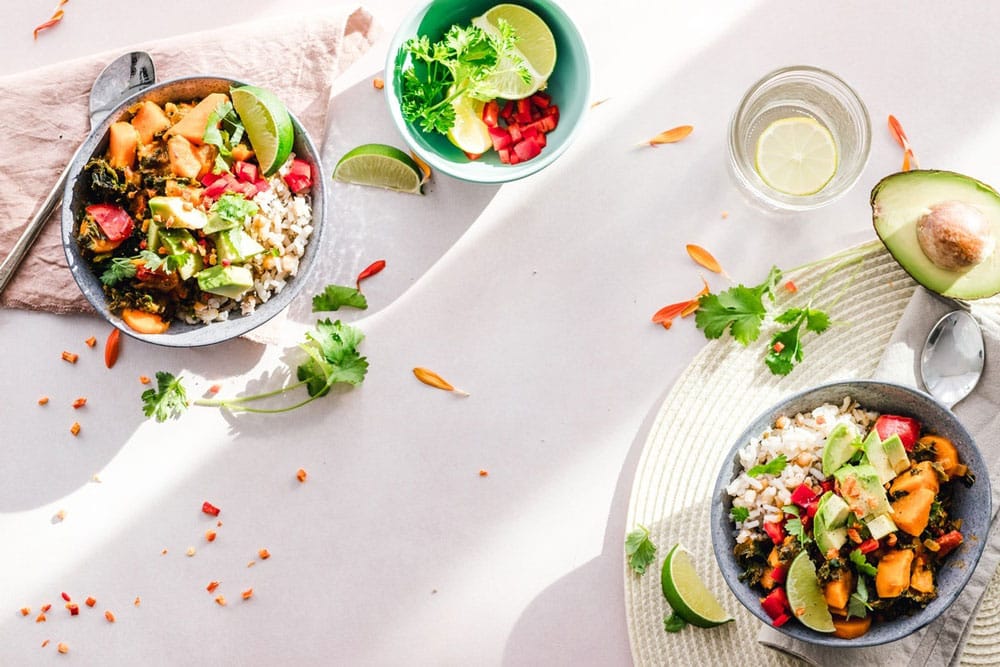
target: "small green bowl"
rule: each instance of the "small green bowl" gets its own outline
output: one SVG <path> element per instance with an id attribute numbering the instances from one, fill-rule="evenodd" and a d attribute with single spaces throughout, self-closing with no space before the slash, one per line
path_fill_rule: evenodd
<path id="1" fill-rule="evenodd" d="M 555 161 L 568 147 L 578 132 L 585 112 L 590 106 L 590 66 L 583 38 L 567 14 L 556 3 L 546 0 L 517 0 L 511 3 L 524 6 L 539 15 L 546 23 L 555 37 L 557 52 L 556 64 L 546 89 L 560 110 L 558 127 L 546 135 L 547 145 L 537 157 L 514 165 L 501 164 L 498 154 L 491 150 L 476 160 L 471 160 L 442 134 L 424 132 L 403 118 L 400 105 L 402 71 L 408 66 L 409 58 L 402 48 L 403 44 L 412 37 L 425 35 L 433 41 L 439 40 L 453 24 L 469 25 L 472 19 L 481 15 L 497 4 L 504 4 L 502 0 L 433 0 L 418 7 L 404 18 L 389 47 L 386 65 L 386 97 L 391 116 L 410 148 L 433 168 L 456 178 L 476 183 L 502 183 L 522 178 L 538 171 Z"/>

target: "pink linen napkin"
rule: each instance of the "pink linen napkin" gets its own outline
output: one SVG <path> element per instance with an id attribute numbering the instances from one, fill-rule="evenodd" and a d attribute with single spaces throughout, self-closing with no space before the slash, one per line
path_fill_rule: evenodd
<path id="1" fill-rule="evenodd" d="M 157 81 L 198 74 L 224 75 L 264 87 L 276 93 L 299 119 L 318 147 L 322 145 L 332 81 L 370 47 L 379 32 L 370 14 L 361 7 L 341 6 L 315 13 L 286 15 L 160 40 L 0 78 L 0 114 L 9 137 L 0 154 L 0 257 L 5 257 L 89 130 L 89 93 L 96 75 L 116 57 L 134 49 L 148 51 L 154 60 Z M 49 311 L 54 313 L 93 312 L 69 273 L 61 243 L 59 213 L 57 207 L 15 277 L 0 297 L 0 307 Z"/>
<path id="2" fill-rule="evenodd" d="M 985 591 L 1000 563 L 1000 522 L 996 521 L 1000 502 L 1000 364 L 1000 325 L 989 308 L 973 301 L 972 311 L 983 327 L 986 346 L 986 364 L 983 376 L 976 390 L 968 397 L 954 407 L 954 411 L 976 440 L 989 470 L 976 471 L 977 477 L 990 477 L 993 519 L 984 552 L 968 584 L 953 604 L 935 621 L 908 637 L 882 646 L 834 649 L 804 643 L 763 625 L 757 639 L 763 644 L 822 667 L 849 665 L 853 667 L 879 667 L 889 664 L 911 667 L 941 667 L 958 664 Z M 936 321 L 952 308 L 919 287 L 905 310 L 875 373 L 876 378 L 910 385 L 923 389 L 917 374 L 920 353 L 927 334 Z"/>

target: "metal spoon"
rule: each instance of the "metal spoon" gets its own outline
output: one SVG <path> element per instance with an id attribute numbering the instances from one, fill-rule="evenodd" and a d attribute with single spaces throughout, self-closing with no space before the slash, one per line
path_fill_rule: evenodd
<path id="1" fill-rule="evenodd" d="M 151 58 L 147 52 L 135 51 L 118 57 L 102 70 L 95 80 L 89 98 L 90 124 L 93 129 L 126 97 L 152 84 L 155 80 L 155 69 Z M 39 209 L 29 222 L 9 254 L 0 265 L 0 293 L 5 289 L 36 239 L 53 209 L 61 200 L 70 165 L 77 157 L 75 152 Z"/>
<path id="2" fill-rule="evenodd" d="M 969 395 L 981 379 L 985 358 L 985 347 L 981 327 L 967 310 L 956 310 L 946 314 L 932 327 L 924 345 L 920 361 L 921 378 L 928 392 L 950 408 Z"/>

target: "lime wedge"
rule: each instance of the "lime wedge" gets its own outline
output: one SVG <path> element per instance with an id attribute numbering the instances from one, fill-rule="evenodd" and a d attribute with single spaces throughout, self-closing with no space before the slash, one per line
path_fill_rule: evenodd
<path id="1" fill-rule="evenodd" d="M 834 176 L 838 167 L 838 154 L 834 140 L 829 130 L 821 123 L 811 117 L 790 117 L 774 121 L 764 130 L 757 142 L 755 165 L 756 171 L 767 185 L 778 191 L 789 195 L 804 196 L 819 192 Z"/>
<path id="2" fill-rule="evenodd" d="M 488 127 L 482 119 L 482 114 L 485 102 L 460 95 L 450 102 L 455 111 L 455 122 L 447 134 L 449 140 L 464 152 L 477 155 L 487 152 L 493 146 Z"/>
<path id="3" fill-rule="evenodd" d="M 344 155 L 338 162 L 333 173 L 333 178 L 343 182 L 383 188 L 407 193 L 422 194 L 423 173 L 417 163 L 404 152 L 391 146 L 380 144 L 367 144 L 356 147 Z"/>
<path id="4" fill-rule="evenodd" d="M 676 614 L 691 624 L 701 627 L 713 627 L 734 620 L 725 610 L 704 584 L 695 570 L 689 553 L 679 544 L 673 547 L 666 557 L 661 573 L 661 583 L 664 595 Z"/>
<path id="5" fill-rule="evenodd" d="M 256 154 L 259 166 L 265 176 L 273 175 L 287 160 L 291 152 L 294 139 L 294 130 L 291 119 L 285 106 L 272 92 L 250 85 L 232 89 L 231 94 L 234 109 L 241 119 L 250 142 Z"/>
<path id="6" fill-rule="evenodd" d="M 472 21 L 474 25 L 493 35 L 499 35 L 501 22 L 505 22 L 512 27 L 517 38 L 515 50 L 523 61 L 530 75 L 528 81 L 523 80 L 518 71 L 518 63 L 511 59 L 503 61 L 496 74 L 484 84 L 487 94 L 506 99 L 519 99 L 530 96 L 544 86 L 555 67 L 556 57 L 556 46 L 553 34 L 544 21 L 535 13 L 519 5 L 500 3 Z"/>
<path id="7" fill-rule="evenodd" d="M 834 631 L 835 627 L 816 573 L 816 568 L 806 551 L 802 551 L 793 561 L 787 573 L 786 592 L 793 616 L 808 628 L 825 633 Z"/>

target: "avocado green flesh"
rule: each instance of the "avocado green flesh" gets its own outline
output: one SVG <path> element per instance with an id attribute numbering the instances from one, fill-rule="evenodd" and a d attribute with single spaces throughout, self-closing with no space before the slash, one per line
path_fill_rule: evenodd
<path id="1" fill-rule="evenodd" d="M 205 213 L 199 209 L 193 208 L 190 204 L 180 197 L 172 196 L 160 196 L 150 198 L 148 203 L 151 215 L 156 218 L 167 228 L 202 229 L 207 223 L 208 219 Z"/>
<path id="2" fill-rule="evenodd" d="M 892 512 L 878 473 L 874 467 L 868 464 L 853 466 L 849 465 L 841 467 L 834 475 L 838 482 L 842 493 L 846 502 L 855 513 L 865 517 L 871 517 Z"/>
<path id="3" fill-rule="evenodd" d="M 1000 194 L 982 182 L 955 172 L 927 170 L 915 170 L 893 174 L 883 179 L 872 189 L 871 202 L 875 230 L 887 249 L 903 268 L 919 283 L 931 290 L 948 297 L 963 299 L 977 299 L 1000 293 L 1000 250 L 995 251 L 978 264 L 964 271 L 951 271 L 938 267 L 925 255 L 917 239 L 917 222 L 932 206 L 949 201 L 959 201 L 975 207 L 988 219 L 993 238 L 1000 239 Z"/>
<path id="4" fill-rule="evenodd" d="M 253 278 L 249 269 L 241 266 L 215 266 L 201 271 L 196 275 L 201 291 L 231 298 L 237 298 L 253 286 Z"/>
<path id="5" fill-rule="evenodd" d="M 264 248 L 239 227 L 218 232 L 212 235 L 219 261 L 227 261 L 235 263 L 242 263 L 254 256 L 264 251 Z"/>

